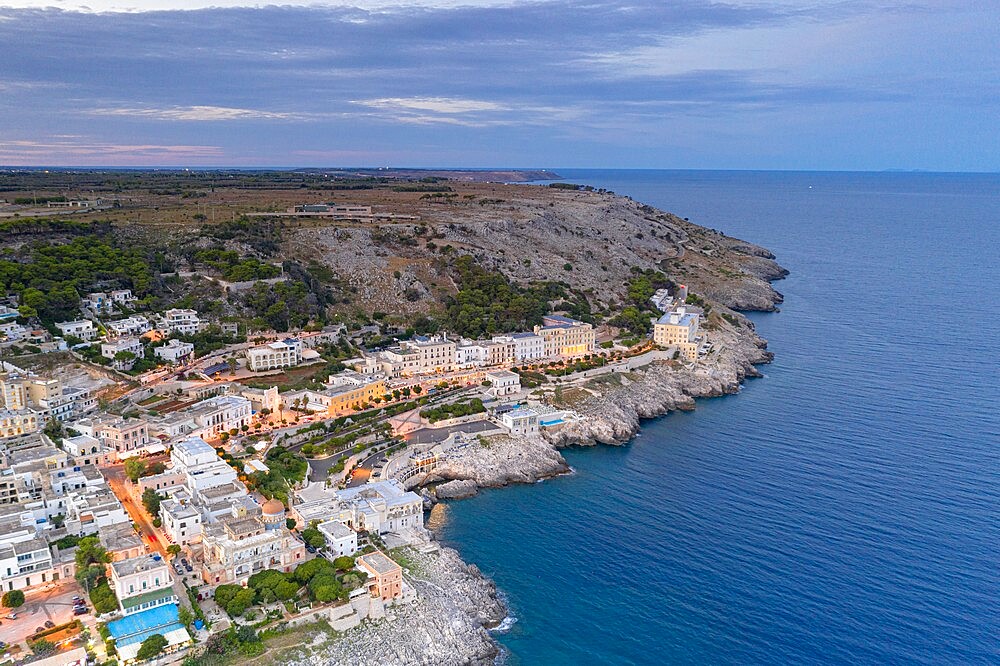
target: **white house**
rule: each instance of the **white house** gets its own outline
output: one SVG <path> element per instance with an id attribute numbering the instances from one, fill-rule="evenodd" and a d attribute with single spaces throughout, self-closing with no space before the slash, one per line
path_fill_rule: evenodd
<path id="1" fill-rule="evenodd" d="M 114 341 L 102 343 L 101 348 L 102 356 L 113 360 L 113 367 L 119 370 L 130 370 L 134 364 L 136 359 L 144 358 L 144 345 L 138 338 L 132 337 L 125 337 Z M 134 358 L 128 359 L 117 359 L 117 354 L 124 352 L 132 354 Z"/>
<path id="2" fill-rule="evenodd" d="M 324 537 L 328 551 L 335 557 L 346 556 L 352 555 L 358 550 L 357 539 L 357 533 L 339 520 L 331 520 L 318 524 L 317 528 Z"/>
<path id="3" fill-rule="evenodd" d="M 521 389 L 520 380 L 520 376 L 513 372 L 506 370 L 494 370 L 486 373 L 485 378 L 491 384 L 487 392 L 494 397 L 499 397 L 518 393 Z"/>
<path id="4" fill-rule="evenodd" d="M 75 320 L 66 322 L 59 322 L 55 324 L 63 336 L 72 336 L 85 341 L 93 340 L 97 335 L 97 331 L 93 323 L 88 320 Z"/>
<path id="5" fill-rule="evenodd" d="M 302 360 L 303 345 L 301 341 L 295 338 L 286 339 L 255 347 L 247 350 L 246 354 L 249 370 L 257 372 L 298 365 Z"/>
<path id="6" fill-rule="evenodd" d="M 499 415 L 501 423 L 509 430 L 512 435 L 532 436 L 539 434 L 539 418 L 536 411 L 522 407 Z"/>
<path id="7" fill-rule="evenodd" d="M 203 325 L 196 310 L 190 309 L 170 309 L 165 312 L 162 318 L 160 328 L 167 335 L 176 333 L 183 335 L 192 335 L 200 331 Z"/>
<path id="8" fill-rule="evenodd" d="M 183 546 L 200 539 L 202 535 L 202 514 L 194 508 L 190 502 L 173 499 L 162 500 L 160 507 L 160 514 L 163 529 L 172 542 Z"/>
<path id="9" fill-rule="evenodd" d="M 166 345 L 159 346 L 154 349 L 154 354 L 158 357 L 172 364 L 177 365 L 190 361 L 193 357 L 194 351 L 194 345 L 191 343 L 183 342 L 172 338 Z"/>
<path id="10" fill-rule="evenodd" d="M 146 317 L 139 315 L 136 315 L 115 321 L 106 322 L 105 326 L 110 337 L 138 336 L 151 330 L 151 325 L 149 321 Z"/>

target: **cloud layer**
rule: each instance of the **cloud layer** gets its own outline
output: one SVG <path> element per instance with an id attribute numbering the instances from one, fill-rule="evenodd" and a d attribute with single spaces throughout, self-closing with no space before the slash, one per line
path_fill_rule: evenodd
<path id="1" fill-rule="evenodd" d="M 1000 42 L 1000 13 L 992 3 L 919 0 L 903 7 L 850 0 L 779 1 L 622 0 L 495 2 L 421 1 L 296 4 L 305 6 L 197 9 L 204 5 L 248 3 L 157 0 L 131 4 L 165 11 L 103 12 L 131 6 L 124 2 L 70 3 L 93 11 L 0 7 L 0 163 L 62 164 L 111 163 L 117 154 L 157 164 L 308 165 L 369 164 L 484 166 L 595 166 L 755 168 L 915 168 L 985 170 L 1000 169 L 1000 74 L 995 44 Z M 115 153 L 113 146 L 132 146 L 131 153 Z"/>

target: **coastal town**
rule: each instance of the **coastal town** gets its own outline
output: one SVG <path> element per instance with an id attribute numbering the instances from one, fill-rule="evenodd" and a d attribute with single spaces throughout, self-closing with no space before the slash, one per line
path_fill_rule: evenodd
<path id="1" fill-rule="evenodd" d="M 480 487 L 544 478 L 569 471 L 557 449 L 572 444 L 628 441 L 643 410 L 687 408 L 692 396 L 730 392 L 767 357 L 748 322 L 654 270 L 633 268 L 625 284 L 631 304 L 614 317 L 595 319 L 551 285 L 546 293 L 517 291 L 463 257 L 455 260 L 463 280 L 458 301 L 489 287 L 494 302 L 529 300 L 533 313 L 517 319 L 499 311 L 467 322 L 470 306 L 454 303 L 454 331 L 441 315 L 432 325 L 379 315 L 347 321 L 311 316 L 300 325 L 261 317 L 226 316 L 187 297 L 159 310 L 138 275 L 95 278 L 73 303 L 27 289 L 9 290 L 0 309 L 0 549 L 4 615 L 0 620 L 0 649 L 15 663 L 224 664 L 274 651 L 284 636 L 321 627 L 325 652 L 361 639 L 379 663 L 391 663 L 407 643 L 384 628 L 435 625 L 451 614 L 453 629 L 436 629 L 469 648 L 465 660 L 489 660 L 496 650 L 487 632 L 506 615 L 491 583 L 436 540 L 424 521 L 438 501 L 471 496 Z M 283 284 L 287 277 L 254 260 L 226 258 L 221 270 L 249 266 L 251 280 L 225 282 L 230 297 Z M 274 217 L 363 217 L 362 223 L 407 217 L 365 207 L 302 205 Z M 685 388 L 666 386 L 617 415 L 613 396 L 629 394 L 641 378 L 682 382 Z M 88 211 L 100 205 L 66 200 L 56 208 Z M 495 323 L 509 321 L 529 324 L 499 332 Z M 478 598 L 474 612 L 460 610 Z"/>

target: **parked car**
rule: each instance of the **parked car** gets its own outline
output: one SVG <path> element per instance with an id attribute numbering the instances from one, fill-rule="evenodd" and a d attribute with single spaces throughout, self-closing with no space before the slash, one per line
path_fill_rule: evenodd
<path id="1" fill-rule="evenodd" d="M 49 620 L 45 621 L 44 626 L 47 628 L 51 628 L 55 626 L 54 622 L 50 621 L 52 620 Z"/>
<path id="2" fill-rule="evenodd" d="M 81 596 L 75 595 L 71 598 L 74 603 L 81 602 L 84 600 L 80 597 Z"/>
<path id="3" fill-rule="evenodd" d="M 40 626 L 35 628 L 35 633 L 41 633 L 43 630 L 44 632 L 44 627 L 43 627 Z"/>
<path id="4" fill-rule="evenodd" d="M 11 620 L 16 620 L 17 618 L 17 613 L 9 613 L 6 615 L 6 619 Z"/>
<path id="5" fill-rule="evenodd" d="M 73 613 L 75 615 L 82 615 L 87 613 L 88 611 L 89 610 L 85 607 L 75 607 Z"/>

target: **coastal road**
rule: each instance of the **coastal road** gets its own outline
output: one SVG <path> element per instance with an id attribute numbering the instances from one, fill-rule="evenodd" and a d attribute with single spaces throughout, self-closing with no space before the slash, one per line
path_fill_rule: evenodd
<path id="1" fill-rule="evenodd" d="M 406 437 L 407 444 L 423 444 L 440 442 L 446 439 L 452 432 L 461 432 L 469 434 L 473 434 L 490 430 L 495 429 L 497 426 L 491 422 L 485 421 L 478 421 L 439 428 L 425 428 L 411 432 Z"/>

